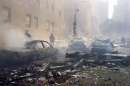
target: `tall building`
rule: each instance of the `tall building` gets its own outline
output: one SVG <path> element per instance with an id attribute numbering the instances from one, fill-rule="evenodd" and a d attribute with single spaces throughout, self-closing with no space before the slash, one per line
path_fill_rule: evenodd
<path id="1" fill-rule="evenodd" d="M 15 47 L 20 48 L 24 46 L 24 42 L 31 39 L 31 31 L 27 31 L 29 30 L 38 29 L 39 27 L 38 23 L 39 17 L 39 10 L 36 9 L 39 9 L 39 6 L 36 0 L 29 0 L 31 1 L 24 0 L 20 1 L 16 0 L 0 0 L 0 28 L 1 26 L 0 30 L 0 34 L 1 32 L 0 37 L 1 41 L 0 42 L 0 47 L 3 48 L 11 48 Z M 28 34 L 30 35 L 25 35 Z"/>
<path id="2" fill-rule="evenodd" d="M 54 0 L 20 0 L 22 1 L 16 0 L 0 0 L 0 28 L 0 48 L 23 48 L 26 42 L 30 41 L 31 40 L 45 40 L 49 41 L 49 37 L 52 32 L 55 35 L 56 39 L 60 39 L 63 38 L 64 20 L 63 10 L 62 10 L 64 5 L 63 0 L 58 1 Z M 62 36 L 59 36 L 60 35 Z"/>
<path id="3" fill-rule="evenodd" d="M 119 30 L 120 32 L 123 36 L 128 36 L 130 33 L 129 34 L 130 30 L 129 27 L 130 29 L 130 23 L 129 25 L 130 21 L 130 0 L 118 0 L 118 3 L 115 7 L 114 13 L 113 20 L 114 21 L 120 24 L 119 26 L 121 26 L 118 28 L 118 32 Z"/>
<path id="4" fill-rule="evenodd" d="M 130 20 L 130 15 L 129 17 L 130 13 L 130 1 L 128 0 L 118 0 L 118 3 L 115 7 L 113 20 L 123 22 L 130 22 L 127 20 Z"/>
<path id="5" fill-rule="evenodd" d="M 48 38 L 51 34 L 53 34 L 55 38 L 55 44 L 56 46 L 60 46 L 63 45 L 63 47 L 66 43 L 66 39 L 67 40 L 65 36 L 66 35 L 65 32 L 65 28 L 66 30 L 65 26 L 64 13 L 65 13 L 64 10 L 64 4 L 65 0 L 59 0 L 61 1 L 57 0 L 40 0 L 41 2 L 39 3 L 41 3 L 40 7 L 41 5 L 40 11 L 40 15 L 42 20 L 41 24 L 45 24 L 44 27 L 47 26 L 46 31 L 47 29 L 48 36 L 45 38 L 44 39 Z M 47 39 L 48 41 L 50 40 L 48 39 Z"/>
<path id="6" fill-rule="evenodd" d="M 94 34 L 98 32 L 97 29 L 97 22 L 95 10 L 95 0 L 0 0 L 0 48 L 8 49 L 17 48 L 23 48 L 26 42 L 33 40 L 43 40 L 50 41 L 49 38 L 51 34 L 53 34 L 56 40 L 55 41 L 57 45 L 62 44 L 62 45 L 67 44 L 72 35 L 75 10 L 78 9 L 79 11 L 77 14 L 77 28 L 78 34 L 86 39 L 90 39 L 95 37 L 95 35 Z"/>
<path id="7" fill-rule="evenodd" d="M 101 0 L 96 0 L 96 7 L 95 5 L 96 9 L 97 19 L 100 26 L 103 22 L 104 24 L 104 20 L 105 22 L 108 18 L 109 7 L 109 3 L 108 0 L 103 0 L 105 1 Z"/>
<path id="8" fill-rule="evenodd" d="M 81 37 L 82 37 L 87 40 L 95 38 L 97 34 L 95 33 L 98 33 L 98 23 L 96 13 L 96 9 L 95 5 L 96 0 L 66 0 L 65 3 L 65 15 L 66 27 L 66 31 L 65 31 L 67 35 L 68 39 L 69 37 L 70 39 L 73 34 L 73 29 L 72 29 L 73 27 L 75 18 L 73 17 L 75 17 L 75 13 L 77 13 L 76 16 L 77 24 L 76 26 L 77 30 L 77 34 Z M 77 11 L 78 9 L 78 13 Z"/>
<path id="9" fill-rule="evenodd" d="M 129 17 L 130 13 L 130 0 L 117 0 L 115 7 L 114 5 L 114 10 L 112 19 L 111 20 L 107 20 L 107 21 L 103 23 L 102 27 L 102 31 L 104 34 L 105 35 L 110 38 L 113 39 L 118 39 L 124 37 L 128 37 L 130 35 L 130 31 L 129 27 L 130 29 L 130 23 L 129 25 L 130 19 L 130 15 Z"/>

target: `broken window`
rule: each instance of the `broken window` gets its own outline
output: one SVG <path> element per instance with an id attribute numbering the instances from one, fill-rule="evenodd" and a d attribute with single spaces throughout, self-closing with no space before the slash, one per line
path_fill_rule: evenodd
<path id="1" fill-rule="evenodd" d="M 11 22 L 11 8 L 4 6 L 2 9 L 1 14 L 0 12 L 1 17 L 2 18 L 0 18 L 2 22 L 7 23 L 7 22 Z"/>

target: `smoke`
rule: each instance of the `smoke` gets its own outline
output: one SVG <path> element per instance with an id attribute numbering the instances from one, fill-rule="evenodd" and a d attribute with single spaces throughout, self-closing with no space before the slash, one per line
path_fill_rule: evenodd
<path id="1" fill-rule="evenodd" d="M 39 6 L 37 7 L 35 0 L 32 1 L 34 2 L 27 2 L 27 0 L 22 1 L 13 0 L 13 4 L 12 6 L 14 10 L 15 10 L 13 13 L 17 15 L 12 15 L 16 17 L 15 25 L 11 24 L 4 24 L 0 22 L 1 26 L 0 27 L 0 48 L 8 49 L 19 48 L 24 48 L 25 43 L 32 40 L 45 40 L 49 41 L 49 36 L 50 32 L 54 34 L 58 43 L 62 45 L 67 45 L 67 41 L 71 40 L 73 33 L 73 26 L 75 10 L 79 8 L 79 12 L 77 14 L 77 19 L 76 17 L 77 23 L 77 30 L 79 37 L 80 37 L 88 43 L 86 44 L 91 44 L 92 41 L 96 38 L 98 38 L 103 37 L 107 35 L 108 37 L 112 32 L 117 33 L 123 32 L 122 33 L 122 34 L 126 33 L 123 28 L 124 28 L 125 25 L 121 25 L 119 22 L 116 26 L 114 25 L 115 23 L 109 24 L 109 22 L 104 21 L 107 20 L 108 16 L 108 6 L 105 4 L 106 5 L 100 4 L 99 2 L 100 0 L 64 0 L 59 4 L 60 1 L 49 2 L 47 7 L 44 2 L 46 2 L 47 1 L 42 1 L 40 4 L 40 12 L 36 9 L 39 9 Z M 24 21 L 24 17 L 26 17 L 26 13 L 24 16 L 24 13 L 28 12 L 28 11 L 33 14 L 35 14 L 35 16 L 40 13 L 39 23 L 39 28 L 37 29 L 33 27 L 34 25 L 34 21 L 33 19 L 34 15 L 31 16 L 33 25 L 28 31 L 24 30 L 27 28 L 20 27 L 26 23 L 22 22 Z M 45 24 L 46 20 L 47 20 L 54 23 L 53 30 L 54 31 L 50 31 L 50 26 L 48 26 Z M 97 8 L 97 3 L 99 3 L 99 6 L 99 8 Z M 105 0 L 104 3 L 107 3 L 108 0 Z M 127 30 L 128 33 L 129 29 L 129 28 L 125 30 Z M 25 22 L 27 23 L 26 20 L 25 18 Z M 20 19 L 17 20 L 17 17 L 18 18 Z M 102 23 L 102 27 L 98 27 L 101 26 Z M 15 11 L 16 11 L 18 12 L 15 13 Z M 20 22 L 18 23 L 17 24 L 16 22 Z M 0 20 L 2 18 L 1 16 Z M 101 7 L 104 6 L 106 7 Z M 126 12 L 121 12 L 124 13 Z M 119 14 L 121 13 L 116 13 Z M 52 8 L 53 6 L 53 10 Z"/>
<path id="2" fill-rule="evenodd" d="M 15 50 L 19 49 L 23 49 L 26 42 L 31 40 L 29 39 L 31 38 L 28 38 L 25 34 L 25 30 L 21 28 L 18 26 L 14 26 L 13 24 L 5 23 L 1 23 L 0 26 L 0 49 Z"/>
<path id="3" fill-rule="evenodd" d="M 96 5 L 95 7 L 96 2 L 93 0 L 92 1 L 90 0 L 83 1 L 77 0 L 66 0 L 65 7 L 65 24 L 67 29 L 66 29 L 65 33 L 68 38 L 72 38 L 73 32 L 73 28 L 74 16 L 76 12 L 76 9 L 80 10 L 77 13 L 77 19 L 76 17 L 77 23 L 77 27 L 76 25 L 77 32 L 80 38 L 84 39 L 87 43 L 88 42 L 89 45 L 93 39 L 96 39 L 94 38 L 100 36 L 100 33 L 98 25 L 96 10 Z"/>

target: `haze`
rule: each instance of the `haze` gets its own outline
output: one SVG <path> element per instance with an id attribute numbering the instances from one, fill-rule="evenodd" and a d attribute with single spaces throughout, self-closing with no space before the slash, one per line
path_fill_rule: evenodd
<path id="1" fill-rule="evenodd" d="M 49 0 L 51 1 L 45 0 L 29 0 L 31 1 L 25 0 L 20 1 L 16 0 L 0 0 L 0 12 L 1 10 L 0 17 L 1 28 L 0 31 L 0 39 L 1 39 L 0 43 L 0 47 L 3 48 L 23 48 L 26 42 L 30 41 L 31 40 L 44 40 L 49 41 L 49 35 L 53 33 L 56 39 L 56 46 L 66 46 L 73 37 L 73 30 L 74 16 L 76 13 L 76 20 L 77 26 L 76 24 L 77 32 L 78 36 L 86 41 L 87 44 L 90 44 L 93 39 L 98 38 L 104 38 L 117 39 L 123 37 L 127 37 L 129 36 L 130 28 L 129 22 L 130 18 L 129 13 L 130 15 L 130 1 L 128 0 Z M 26 35 L 29 33 L 30 37 Z"/>

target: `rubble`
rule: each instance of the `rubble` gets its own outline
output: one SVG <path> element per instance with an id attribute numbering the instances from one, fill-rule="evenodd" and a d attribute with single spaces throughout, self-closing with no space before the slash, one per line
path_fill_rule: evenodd
<path id="1" fill-rule="evenodd" d="M 0 50 L 0 67 L 10 67 L 13 66 L 11 67 L 16 66 L 27 65 L 33 62 L 33 61 L 46 59 L 47 60 L 51 59 L 56 57 L 57 50 L 56 49 L 52 49 L 46 48 L 48 49 L 44 49 L 34 50 L 26 51 L 26 50 L 23 52 L 19 51 L 21 52 L 6 50 Z"/>

